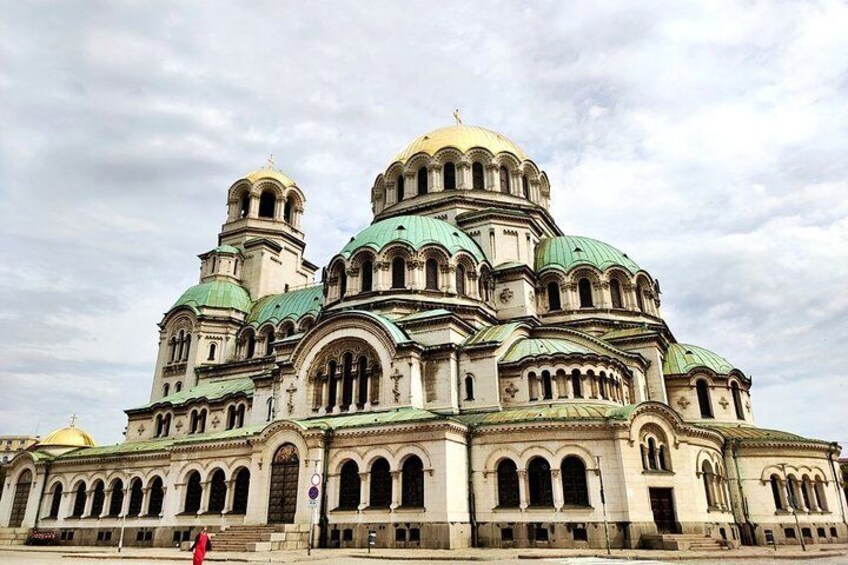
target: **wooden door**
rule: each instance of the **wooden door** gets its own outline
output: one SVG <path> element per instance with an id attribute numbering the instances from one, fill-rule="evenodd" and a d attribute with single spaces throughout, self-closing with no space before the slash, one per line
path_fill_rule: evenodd
<path id="1" fill-rule="evenodd" d="M 654 520 L 660 533 L 677 533 L 677 525 L 673 499 L 673 489 L 669 488 L 649 488 L 649 494 Z"/>
<path id="2" fill-rule="evenodd" d="M 291 444 L 285 444 L 279 448 L 274 458 L 272 465 L 268 514 L 268 523 L 293 523 L 296 511 L 299 468 L 299 458 L 297 448 Z"/>
<path id="3" fill-rule="evenodd" d="M 32 475 L 29 470 L 25 470 L 19 477 L 16 484 L 13 498 L 11 514 L 9 522 L 9 527 L 14 528 L 20 527 L 25 516 L 30 491 L 32 482 Z"/>

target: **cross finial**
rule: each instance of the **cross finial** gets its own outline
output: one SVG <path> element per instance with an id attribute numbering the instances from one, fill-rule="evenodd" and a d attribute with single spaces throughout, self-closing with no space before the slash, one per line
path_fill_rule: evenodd
<path id="1" fill-rule="evenodd" d="M 267 162 L 266 168 L 271 169 L 273 169 L 275 164 L 273 156 L 273 153 L 270 153 Z"/>
<path id="2" fill-rule="evenodd" d="M 75 425 L 75 423 L 78 418 L 75 414 L 72 414 L 71 418 L 70 419 L 70 427 L 74 427 Z"/>
<path id="3" fill-rule="evenodd" d="M 459 109 L 455 109 L 453 116 L 455 118 L 456 122 L 457 125 L 461 125 L 463 123 L 462 120 Z"/>

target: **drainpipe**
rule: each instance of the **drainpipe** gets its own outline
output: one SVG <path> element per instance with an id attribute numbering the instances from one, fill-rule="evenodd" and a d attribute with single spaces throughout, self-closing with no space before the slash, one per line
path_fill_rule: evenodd
<path id="1" fill-rule="evenodd" d="M 319 512 L 319 547 L 323 548 L 327 547 L 326 539 L 327 535 L 327 527 L 328 523 L 327 508 L 328 461 L 331 438 L 331 431 L 324 431 L 322 471 L 323 482 Z"/>
<path id="2" fill-rule="evenodd" d="M 839 503 L 843 523 L 846 523 L 846 518 L 845 509 L 843 503 L 844 494 L 840 490 L 839 482 L 835 467 L 834 458 L 833 460 L 834 453 L 838 451 L 839 447 L 835 441 L 830 444 L 829 455 L 829 459 L 836 492 Z"/>
<path id="3" fill-rule="evenodd" d="M 744 521 L 744 524 L 752 541 L 755 541 L 750 521 L 747 500 L 744 493 L 741 475 L 737 456 L 738 446 L 738 440 L 732 439 L 729 444 L 734 464 L 737 488 L 739 495 Z"/>
<path id="4" fill-rule="evenodd" d="M 468 486 L 468 501 L 469 519 L 471 531 L 471 547 L 474 548 L 478 547 L 478 538 L 473 479 L 472 460 L 471 456 L 472 452 L 472 442 L 473 430 L 470 430 L 466 435 L 467 466 Z"/>

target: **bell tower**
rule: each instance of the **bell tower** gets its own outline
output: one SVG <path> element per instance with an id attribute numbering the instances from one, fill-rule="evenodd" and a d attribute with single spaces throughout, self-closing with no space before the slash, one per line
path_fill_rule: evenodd
<path id="1" fill-rule="evenodd" d="M 274 167 L 273 159 L 269 158 L 267 166 L 251 172 L 234 183 L 228 191 L 228 215 L 219 235 L 219 245 L 237 247 L 242 253 L 241 265 L 237 259 L 233 267 L 233 274 L 249 292 L 253 301 L 267 295 L 281 293 L 313 282 L 317 266 L 304 259 L 305 235 L 301 230 L 301 220 L 306 199 L 303 192 L 292 179 Z"/>

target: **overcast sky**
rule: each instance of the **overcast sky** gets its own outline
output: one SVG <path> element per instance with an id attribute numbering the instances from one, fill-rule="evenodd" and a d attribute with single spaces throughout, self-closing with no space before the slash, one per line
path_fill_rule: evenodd
<path id="1" fill-rule="evenodd" d="M 226 189 L 246 172 L 263 165 L 268 153 L 308 194 L 304 221 L 308 257 L 321 266 L 370 220 L 369 187 L 399 149 L 422 132 L 452 123 L 452 110 L 460 107 L 466 123 L 490 127 L 514 139 L 551 178 L 553 214 L 566 233 L 595 237 L 621 248 L 661 282 L 664 315 L 677 339 L 717 351 L 754 378 L 754 414 L 759 425 L 848 443 L 848 88 L 848 8 L 844 2 L 679 2 L 655 3 L 551 2 L 369 2 L 347 4 L 262 2 L 1 2 L 0 7 L 0 400 L 0 433 L 47 433 L 75 414 L 100 443 L 120 442 L 126 419 L 122 410 L 148 401 L 156 352 L 157 322 L 184 289 L 198 282 L 198 254 L 213 247 L 226 211 Z"/>

